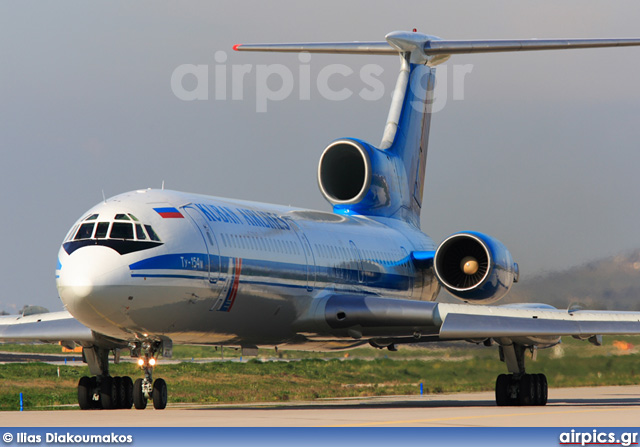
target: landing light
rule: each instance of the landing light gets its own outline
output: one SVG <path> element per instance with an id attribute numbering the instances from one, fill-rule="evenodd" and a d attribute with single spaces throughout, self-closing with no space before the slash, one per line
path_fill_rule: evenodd
<path id="1" fill-rule="evenodd" d="M 149 367 L 154 367 L 157 363 L 156 359 L 152 357 L 147 359 L 147 358 L 140 357 L 137 361 L 137 363 L 140 367 L 151 366 Z"/>

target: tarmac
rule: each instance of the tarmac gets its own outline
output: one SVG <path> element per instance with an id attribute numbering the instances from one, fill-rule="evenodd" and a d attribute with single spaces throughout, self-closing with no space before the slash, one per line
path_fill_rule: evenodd
<path id="1" fill-rule="evenodd" d="M 549 400 L 547 406 L 513 407 L 496 407 L 492 392 L 365 398 L 331 399 L 303 402 L 229 405 L 207 405 L 169 404 L 166 410 L 154 410 L 150 404 L 146 410 L 33 411 L 0 413 L 0 425 L 7 427 L 272 427 L 636 427 L 640 418 L 640 386 L 623 386 L 619 387 L 549 388 Z"/>

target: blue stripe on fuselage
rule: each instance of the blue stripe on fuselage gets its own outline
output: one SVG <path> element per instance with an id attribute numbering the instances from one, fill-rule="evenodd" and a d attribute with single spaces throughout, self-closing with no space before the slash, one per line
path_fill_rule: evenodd
<path id="1" fill-rule="evenodd" d="M 131 277 L 192 279 L 200 281 L 208 279 L 209 267 L 207 261 L 209 255 L 200 253 L 181 253 L 162 255 L 146 259 L 130 265 Z M 258 285 L 295 288 L 307 288 L 308 270 L 306 265 L 287 262 L 242 258 L 242 277 L 239 283 Z M 371 287 L 399 291 L 407 290 L 412 277 L 397 273 L 364 271 L 363 275 L 366 279 L 362 282 L 358 281 L 359 270 L 343 264 L 331 266 L 315 266 L 315 280 L 320 287 L 331 285 L 343 285 L 351 287 Z M 229 261 L 235 266 L 235 257 L 221 256 L 220 261 L 221 266 L 229 265 Z M 235 279 L 235 267 L 229 273 L 223 268 L 223 274 L 232 274 L 231 282 Z M 292 281 L 288 283 L 283 282 L 284 278 L 288 278 Z M 219 275 L 218 271 L 211 274 Z"/>
<path id="2" fill-rule="evenodd" d="M 209 255 L 200 253 L 180 253 L 178 254 L 170 254 L 157 256 L 145 259 L 132 264 L 129 267 L 131 271 L 144 270 L 185 270 L 203 272 L 209 272 Z"/>

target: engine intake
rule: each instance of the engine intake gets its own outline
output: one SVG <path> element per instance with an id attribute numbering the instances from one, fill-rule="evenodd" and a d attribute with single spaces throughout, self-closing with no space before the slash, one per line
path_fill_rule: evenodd
<path id="1" fill-rule="evenodd" d="M 437 278 L 448 291 L 456 297 L 466 301 L 489 303 L 501 299 L 510 289 L 513 283 L 518 281 L 518 268 L 510 253 L 502 243 L 484 234 L 472 232 L 465 232 L 455 234 L 446 239 L 437 249 L 434 260 L 434 267 Z"/>
<path id="2" fill-rule="evenodd" d="M 320 159 L 318 170 L 318 183 L 324 197 L 332 204 L 354 204 L 363 200 L 370 188 L 372 173 L 370 158 L 368 152 L 363 146 L 352 140 L 337 140 L 330 144 L 324 151 Z"/>

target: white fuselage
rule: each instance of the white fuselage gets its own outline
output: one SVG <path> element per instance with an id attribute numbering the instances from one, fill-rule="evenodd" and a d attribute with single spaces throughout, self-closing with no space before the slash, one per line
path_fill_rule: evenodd
<path id="1" fill-rule="evenodd" d="M 325 295 L 356 295 L 423 300 L 434 300 L 439 288 L 435 278 L 415 269 L 408 253 L 417 250 L 434 250 L 434 245 L 430 238 L 411 225 L 395 219 L 349 216 L 161 190 L 141 190 L 120 195 L 97 205 L 76 222 L 60 249 L 56 277 L 60 297 L 71 314 L 86 326 L 103 335 L 130 341 L 169 337 L 174 343 L 243 345 L 306 345 L 329 349 L 354 345 L 354 340 L 341 340 L 315 335 L 313 330 L 300 325 L 317 301 Z"/>

